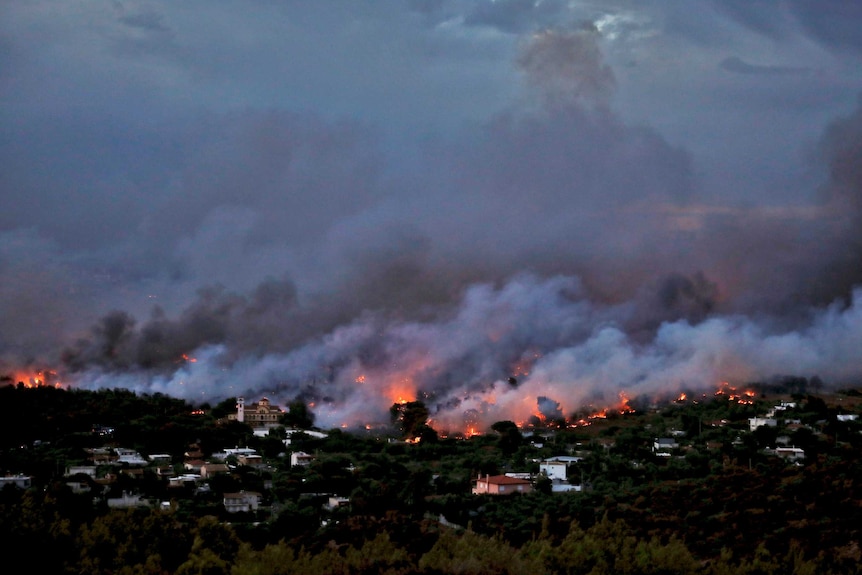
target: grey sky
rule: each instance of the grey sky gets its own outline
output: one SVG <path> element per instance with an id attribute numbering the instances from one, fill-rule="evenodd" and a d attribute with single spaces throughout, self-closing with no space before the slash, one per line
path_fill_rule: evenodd
<path id="1" fill-rule="evenodd" d="M 861 279 L 862 112 L 862 11 L 851 2 L 617 1 L 608 2 L 419 0 L 400 2 L 67 2 L 9 0 L 0 11 L 0 370 L 53 369 L 76 386 L 116 385 L 213 400 L 237 392 L 314 399 L 330 421 L 351 420 L 355 373 L 368 370 L 375 412 L 385 413 L 393 380 L 400 379 L 439 408 L 437 418 L 458 418 L 468 404 L 498 418 L 486 397 L 527 354 L 540 374 L 501 394 L 500 406 L 547 397 L 572 410 L 575 399 L 627 390 L 713 385 L 715 377 L 764 378 L 791 371 L 844 383 L 862 374 L 833 342 L 824 314 L 845 312 L 855 341 L 853 291 Z M 717 347 L 712 358 L 669 348 L 683 341 L 666 336 L 686 328 Z M 810 337 L 807 356 L 786 351 Z M 528 313 L 515 313 L 516 301 L 535 302 Z M 756 359 L 747 352 L 758 341 L 767 349 Z M 177 363 L 184 353 L 202 358 L 194 364 Z"/>

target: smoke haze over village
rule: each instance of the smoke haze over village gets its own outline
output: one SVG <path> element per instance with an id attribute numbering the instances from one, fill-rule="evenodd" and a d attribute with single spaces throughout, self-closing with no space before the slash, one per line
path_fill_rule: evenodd
<path id="1" fill-rule="evenodd" d="M 859 385 L 862 375 L 862 5 L 845 1 L 754 3 L 733 0 L 568 2 L 511 0 L 303 3 L 15 2 L 0 7 L 0 163 L 0 376 L 49 370 L 71 388 L 117 387 L 212 402 L 234 396 L 308 401 L 322 427 L 384 421 L 393 402 L 422 399 L 440 429 L 569 413 L 585 404 L 613 404 L 624 394 L 667 394 L 787 376 L 818 378 L 829 386 Z"/>

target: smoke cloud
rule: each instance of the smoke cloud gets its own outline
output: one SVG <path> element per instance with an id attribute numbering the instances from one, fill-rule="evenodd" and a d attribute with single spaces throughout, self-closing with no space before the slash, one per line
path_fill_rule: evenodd
<path id="1" fill-rule="evenodd" d="M 474 119 L 482 97 L 440 134 L 391 134 L 370 119 L 331 118 L 293 104 L 163 109 L 142 96 L 121 98 L 131 109 L 95 114 L 63 74 L 53 77 L 72 103 L 58 121 L 40 114 L 14 121 L 1 143 L 3 197 L 19 198 L 0 214 L 0 374 L 50 368 L 67 385 L 83 388 L 120 387 L 212 402 L 235 396 L 308 401 L 320 426 L 384 424 L 394 402 L 420 400 L 428 405 L 435 428 L 454 431 L 504 420 L 567 417 L 586 404 L 617 404 L 620 394 L 657 396 L 788 376 L 818 378 L 832 386 L 859 385 L 862 375 L 862 101 L 848 114 L 832 118 L 809 144 L 810 189 L 788 201 L 764 185 L 763 197 L 749 203 L 726 201 L 721 180 L 705 184 L 700 157 L 647 122 L 624 117 L 614 106 L 643 61 L 669 47 L 656 48 L 646 28 L 657 24 L 616 12 L 546 28 L 547 21 L 565 21 L 569 3 L 493 3 L 456 18 L 447 2 L 415 2 L 411 16 L 421 15 L 424 53 L 440 57 L 439 36 L 471 33 L 482 40 L 463 86 L 477 80 L 504 34 L 518 38 L 503 70 L 486 72 L 516 79 L 516 95 Z M 114 51 L 93 58 L 133 58 L 142 65 L 135 82 L 162 81 L 148 98 L 168 97 L 188 77 L 205 78 L 231 99 L 220 72 L 193 58 L 195 44 L 179 15 L 155 7 L 139 13 L 127 7 L 101 25 Z M 736 71 L 732 81 L 789 82 L 814 75 L 812 66 L 753 65 L 722 53 L 702 69 Z M 734 2 L 706 2 L 769 39 L 790 33 Z M 421 70 L 359 42 L 387 72 L 373 77 L 425 77 Z M 399 91 L 422 105 L 406 111 L 396 97 L 385 101 L 403 119 L 434 107 L 434 98 L 411 85 Z M 390 14 L 357 15 L 345 29 L 379 31 Z M 312 65 L 264 82 L 331 80 Z M 327 46 L 347 40 L 316 28 L 306 39 L 325 60 Z M 793 17 L 815 38 L 828 33 L 819 20 L 793 4 Z M 362 97 L 374 101 L 381 87 L 361 76 Z M 827 43 L 850 51 L 858 42 L 849 35 Z M 611 37 L 605 31 L 624 20 L 630 33 Z M 624 53 L 632 70 L 612 66 Z M 9 53 L 17 54 L 22 39 L 14 35 Z M 218 52 L 223 63 L 242 56 Z M 129 110 L 150 110 L 143 121 Z M 432 73 L 450 76 L 443 65 Z"/>

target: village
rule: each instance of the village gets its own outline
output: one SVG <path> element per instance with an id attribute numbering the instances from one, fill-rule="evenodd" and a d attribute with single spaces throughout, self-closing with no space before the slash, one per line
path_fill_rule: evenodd
<path id="1" fill-rule="evenodd" d="M 521 429 L 506 421 L 481 436 L 459 440 L 482 444 L 473 460 L 461 458 L 462 470 L 427 461 L 429 448 L 440 451 L 439 445 L 417 445 L 418 439 L 389 434 L 358 440 L 378 446 L 370 464 L 361 454 L 344 451 L 344 441 L 332 442 L 333 435 L 344 439 L 346 432 L 286 427 L 286 410 L 264 397 L 252 403 L 237 397 L 235 409 L 222 422 L 247 430 L 246 443 L 205 450 L 200 443 L 191 442 L 179 453 L 142 453 L 139 448 L 115 444 L 113 427 L 94 422 L 91 435 L 102 444 L 82 449 L 82 459 L 64 465 L 62 482 L 74 493 L 86 495 L 109 508 L 147 507 L 166 511 L 189 506 L 233 520 L 272 521 L 291 498 L 320 506 L 317 518 L 323 526 L 354 506 L 361 507 L 368 498 L 362 491 L 364 467 L 378 467 L 373 458 L 383 453 L 404 455 L 403 473 L 416 475 L 418 467 L 428 468 L 418 492 L 430 498 L 454 494 L 482 497 L 501 497 L 538 491 L 558 495 L 589 491 L 609 473 L 630 478 L 667 475 L 695 473 L 692 468 L 712 469 L 732 463 L 753 466 L 757 461 L 780 460 L 789 466 L 802 466 L 823 451 L 837 425 L 844 432 L 844 441 L 857 441 L 859 421 L 854 405 L 828 411 L 809 396 L 806 406 L 789 398 L 755 402 L 755 393 L 735 395 L 721 388 L 711 400 L 721 400 L 729 418 L 704 420 L 685 413 L 689 402 L 684 395 L 665 407 L 653 406 L 651 415 L 628 410 L 565 428 L 537 425 Z M 1 483 L 27 488 L 41 480 L 10 469 Z M 491 447 L 502 449 L 496 458 L 484 457 Z M 456 519 L 440 515 L 441 522 Z M 377 472 L 371 478 L 378 479 L 385 473 Z M 821 411 L 812 416 L 812 406 Z"/>

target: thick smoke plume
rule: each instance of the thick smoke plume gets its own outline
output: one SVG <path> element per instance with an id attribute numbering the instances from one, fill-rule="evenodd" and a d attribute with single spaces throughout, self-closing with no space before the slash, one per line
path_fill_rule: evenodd
<path id="1" fill-rule="evenodd" d="M 690 156 L 649 127 L 630 125 L 612 112 L 615 76 L 604 62 L 596 29 L 580 27 L 534 34 L 517 59 L 529 100 L 504 111 L 463 138 L 429 143 L 407 168 L 394 170 L 374 148 L 374 134 L 364 127 L 279 112 L 243 111 L 205 120 L 173 142 L 186 151 L 166 177 L 134 182 L 153 193 L 152 205 L 131 206 L 130 220 L 113 231 L 121 241 L 107 252 L 107 270 L 80 260 L 73 267 L 57 246 L 17 233 L 0 254 L 0 265 L 9 280 L 0 285 L 5 324 L 0 368 L 51 366 L 70 385 L 86 388 L 123 387 L 204 401 L 265 395 L 281 405 L 298 398 L 310 403 L 320 426 L 383 423 L 394 402 L 420 400 L 429 407 L 434 427 L 453 431 L 506 419 L 523 422 L 536 413 L 551 419 L 570 415 L 584 404 L 616 403 L 620 394 L 656 396 L 686 390 L 712 390 L 723 381 L 743 383 L 783 376 L 816 377 L 833 386 L 860 384 L 862 370 L 862 107 L 827 127 L 818 147 L 825 174 L 817 201 L 807 205 L 741 208 L 700 195 Z M 97 300 L 111 304 L 81 326 L 76 302 Z M 24 255 L 39 263 L 40 277 L 25 282 Z M 37 333 L 51 333 L 50 344 L 25 353 Z M 88 245 L 89 239 L 61 229 L 61 237 Z M 38 317 L 38 331 L 26 320 Z"/>

